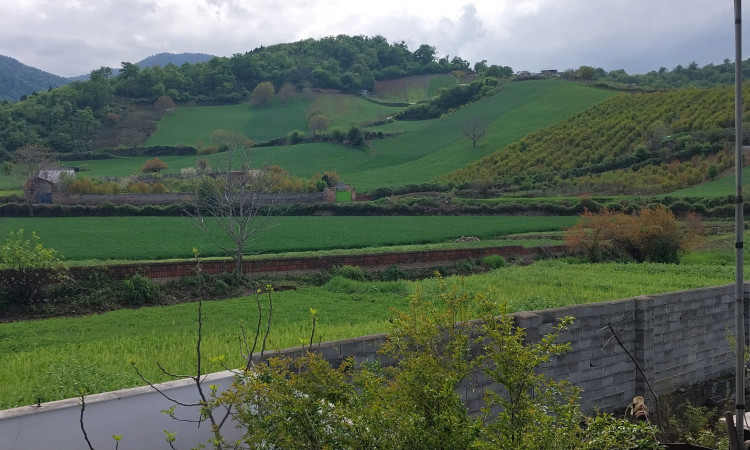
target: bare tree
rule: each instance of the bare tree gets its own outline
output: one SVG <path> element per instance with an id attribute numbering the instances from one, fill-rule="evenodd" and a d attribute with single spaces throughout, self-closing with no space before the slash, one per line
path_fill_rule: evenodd
<path id="1" fill-rule="evenodd" d="M 293 94 L 297 91 L 293 84 L 287 82 L 282 85 L 279 90 L 278 93 L 279 98 L 284 102 L 285 106 L 288 106 L 288 103 Z"/>
<path id="2" fill-rule="evenodd" d="M 170 97 L 165 95 L 159 97 L 154 104 L 154 108 L 158 113 L 162 115 L 174 110 L 175 106 L 174 100 Z"/>
<path id="3" fill-rule="evenodd" d="M 194 204 L 186 212 L 196 219 L 198 227 L 208 235 L 212 242 L 235 261 L 234 275 L 238 279 L 242 277 L 242 266 L 245 247 L 250 243 L 259 238 L 259 234 L 272 226 L 270 219 L 276 195 L 269 193 L 268 174 L 263 170 L 253 170 L 249 168 L 249 157 L 243 155 L 243 149 L 253 143 L 240 133 L 218 130 L 212 134 L 212 139 L 226 148 L 223 160 L 219 162 L 211 177 L 204 177 L 198 190 Z"/>
<path id="4" fill-rule="evenodd" d="M 463 135 L 467 137 L 472 140 L 473 145 L 475 149 L 477 141 L 481 138 L 486 134 L 487 126 L 486 122 L 479 118 L 475 117 L 470 119 L 464 126 L 462 130 Z"/>
<path id="5" fill-rule="evenodd" d="M 29 211 L 30 216 L 33 216 L 33 211 L 32 204 L 35 200 L 36 192 L 35 180 L 41 170 L 52 167 L 58 160 L 58 153 L 47 147 L 33 144 L 27 144 L 18 150 L 14 156 L 14 161 L 17 167 L 21 168 L 26 175 L 26 180 L 24 190 L 24 194 Z"/>

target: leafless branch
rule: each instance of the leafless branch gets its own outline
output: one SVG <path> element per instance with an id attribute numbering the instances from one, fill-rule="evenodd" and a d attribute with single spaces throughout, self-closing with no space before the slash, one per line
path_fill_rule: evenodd
<path id="1" fill-rule="evenodd" d="M 85 398 L 85 394 L 81 394 L 80 399 L 80 417 L 79 421 L 80 423 L 80 427 L 83 433 L 86 442 L 90 450 L 94 450 L 94 449 L 89 439 L 86 431 L 84 425 Z"/>

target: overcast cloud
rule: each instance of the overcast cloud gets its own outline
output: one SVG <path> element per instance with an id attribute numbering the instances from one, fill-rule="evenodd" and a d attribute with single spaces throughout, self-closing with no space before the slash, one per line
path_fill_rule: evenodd
<path id="1" fill-rule="evenodd" d="M 491 64 L 511 66 L 515 70 L 567 69 L 587 65 L 609 70 L 624 69 L 629 73 L 643 73 L 665 67 L 669 69 L 695 61 L 701 66 L 734 58 L 734 10 L 732 0 L 492 0 L 442 1 L 382 0 L 374 1 L 328 0 L 3 0 L 0 4 L 0 54 L 14 58 L 25 64 L 62 76 L 82 75 L 102 66 L 119 68 L 123 61 L 134 62 L 161 52 L 196 52 L 224 56 L 246 52 L 258 46 L 340 34 L 373 36 L 381 35 L 391 42 L 405 41 L 412 51 L 424 43 L 436 46 L 439 56 L 459 56 L 473 63 L 484 60 Z"/>

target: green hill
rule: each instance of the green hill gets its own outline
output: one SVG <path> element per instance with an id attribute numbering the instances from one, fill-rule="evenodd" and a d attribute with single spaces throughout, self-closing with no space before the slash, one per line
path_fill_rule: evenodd
<path id="1" fill-rule="evenodd" d="M 557 80 L 541 80 L 506 84 L 501 92 L 461 108 L 438 119 L 418 121 L 396 121 L 372 129 L 396 136 L 370 140 L 366 149 L 325 142 L 252 148 L 252 165 L 280 165 L 293 175 L 304 177 L 327 171 L 337 171 L 342 181 L 351 184 L 360 192 L 368 192 L 379 187 L 423 183 L 464 167 L 527 135 L 614 96 L 614 92 Z M 400 109 L 380 105 L 352 95 L 336 94 L 320 94 L 310 107 L 301 95 L 294 97 L 286 107 L 278 100 L 267 107 L 253 106 L 249 104 L 180 108 L 163 119 L 158 129 L 148 141 L 148 145 L 208 145 L 211 132 L 217 128 L 244 133 L 257 142 L 287 135 L 290 130 L 306 128 L 306 115 L 313 108 L 329 116 L 333 126 L 349 126 L 390 116 Z M 146 157 L 78 162 L 89 170 L 88 176 L 125 176 L 138 173 Z M 468 120 L 479 117 L 487 123 L 487 133 L 473 149 L 471 141 L 461 131 Z M 168 172 L 177 172 L 182 168 L 194 166 L 198 157 L 175 156 L 161 158 L 170 165 Z M 212 155 L 207 158 L 212 163 L 218 156 Z"/>
<path id="2" fill-rule="evenodd" d="M 157 130 L 147 141 L 148 146 L 164 145 L 169 146 L 184 145 L 195 146 L 210 145 L 210 135 L 216 128 L 243 133 L 255 142 L 260 142 L 285 136 L 292 130 L 308 131 L 307 117 L 313 111 L 320 112 L 330 119 L 329 127 L 345 127 L 387 117 L 397 111 L 397 108 L 385 106 L 367 101 L 358 96 L 332 93 L 318 93 L 310 103 L 300 94 L 294 95 L 286 105 L 277 97 L 269 106 L 259 106 L 248 103 L 232 105 L 185 107 L 176 110 L 163 118 Z"/>
<path id="3" fill-rule="evenodd" d="M 463 167 L 521 138 L 527 134 L 561 120 L 594 104 L 613 96 L 613 92 L 591 88 L 578 84 L 552 80 L 506 84 L 501 93 L 469 105 L 440 119 L 412 123 L 397 122 L 388 126 L 393 131 L 403 124 L 408 131 L 394 138 L 369 141 L 370 151 L 366 152 L 334 144 L 314 144 L 256 149 L 256 160 L 279 165 L 296 175 L 305 175 L 326 170 L 336 170 L 343 181 L 352 184 L 362 193 L 378 187 L 427 182 L 439 176 Z M 487 124 L 487 134 L 473 149 L 470 141 L 462 133 L 463 125 L 472 117 L 481 117 Z"/>
<path id="4" fill-rule="evenodd" d="M 731 88 L 683 89 L 668 92 L 641 94 L 621 94 L 545 129 L 541 129 L 445 178 L 453 181 L 491 180 L 496 187 L 510 191 L 537 189 L 551 189 L 574 194 L 589 192 L 615 194 L 657 194 L 695 185 L 719 176 L 734 163 L 731 149 L 733 145 L 733 97 Z M 745 104 L 746 113 L 750 104 Z"/>

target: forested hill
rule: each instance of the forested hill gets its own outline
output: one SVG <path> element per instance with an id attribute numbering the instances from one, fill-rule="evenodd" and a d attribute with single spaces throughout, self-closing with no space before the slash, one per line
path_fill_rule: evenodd
<path id="1" fill-rule="evenodd" d="M 559 123 L 531 134 L 483 159 L 444 178 L 455 181 L 484 180 L 488 184 L 510 191 L 536 189 L 560 191 L 576 194 L 591 192 L 619 194 L 648 194 L 668 192 L 713 179 L 733 165 L 734 105 L 733 90 L 729 87 L 707 89 L 686 89 L 644 94 L 623 94 L 594 106 Z M 750 111 L 750 101 L 744 104 L 745 115 Z M 745 99 L 750 93 L 750 88 L 745 88 Z"/>
<path id="2" fill-rule="evenodd" d="M 203 53 L 182 53 L 176 54 L 167 52 L 149 56 L 138 62 L 139 67 L 143 68 L 157 66 L 164 67 L 169 64 L 173 64 L 179 66 L 186 63 L 189 64 L 195 64 L 208 61 L 215 56 Z"/>
<path id="3" fill-rule="evenodd" d="M 87 81 L 78 81 L 48 92 L 38 92 L 20 102 L 0 105 L 0 158 L 7 159 L 10 153 L 29 143 L 47 146 L 63 153 L 89 150 L 101 125 L 115 119 L 128 103 L 153 104 L 159 97 L 168 97 L 179 103 L 238 103 L 247 100 L 251 91 L 261 82 L 271 81 L 276 90 L 287 84 L 298 90 L 308 87 L 356 92 L 362 89 L 373 90 L 375 80 L 396 78 L 409 75 L 470 71 L 470 63 L 459 57 L 437 59 L 436 47 L 424 44 L 411 52 L 404 42 L 389 43 L 383 36 L 338 36 L 263 47 L 229 57 L 214 57 L 204 63 L 144 67 L 125 61 L 116 76 L 110 68 L 95 69 Z M 496 77 L 513 75 L 510 67 L 483 64 L 482 73 Z"/>
<path id="4" fill-rule="evenodd" d="M 6 56 L 0 55 L 0 101 L 16 101 L 29 94 L 36 92 L 46 91 L 52 88 L 58 87 L 68 83 L 67 79 L 23 64 L 15 59 Z"/>

